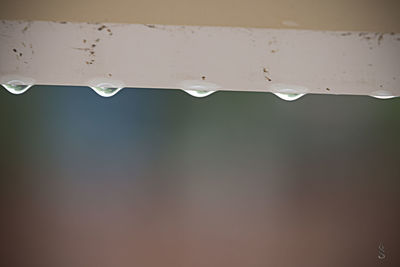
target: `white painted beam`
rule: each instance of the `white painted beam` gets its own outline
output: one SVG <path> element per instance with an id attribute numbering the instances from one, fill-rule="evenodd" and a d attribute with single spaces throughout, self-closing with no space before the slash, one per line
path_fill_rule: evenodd
<path id="1" fill-rule="evenodd" d="M 235 91 L 269 91 L 291 98 L 307 93 L 334 94 L 373 95 L 384 97 L 400 96 L 400 33 L 319 31 L 249 28 L 120 24 L 61 23 L 38 21 L 31 22 L 19 21 L 0 21 L 0 84 L 18 84 L 68 85 L 117 88 L 132 87 L 194 90 L 197 95 L 204 91 L 228 90 Z M 105 96 L 113 95 L 117 90 L 97 90 Z"/>

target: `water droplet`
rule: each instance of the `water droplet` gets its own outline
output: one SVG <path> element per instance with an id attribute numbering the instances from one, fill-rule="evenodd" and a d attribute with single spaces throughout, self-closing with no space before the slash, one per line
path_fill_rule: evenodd
<path id="1" fill-rule="evenodd" d="M 180 84 L 180 88 L 181 86 L 185 92 L 195 97 L 199 97 L 199 98 L 208 96 L 216 92 L 219 87 L 218 85 L 209 82 L 194 80 L 186 80 L 188 81 L 184 81 Z"/>
<path id="2" fill-rule="evenodd" d="M 372 92 L 371 96 L 375 98 L 382 99 L 390 99 L 396 97 L 393 94 L 387 91 L 381 90 L 373 92 Z"/>
<path id="3" fill-rule="evenodd" d="M 296 100 L 305 95 L 303 92 L 303 94 L 290 92 L 281 92 L 277 93 L 276 92 L 272 93 L 274 94 L 280 98 L 287 101 L 292 101 Z"/>
<path id="4" fill-rule="evenodd" d="M 110 97 L 114 95 L 123 88 L 121 87 L 115 87 L 114 85 L 107 83 L 102 83 L 95 86 L 91 87 L 93 90 L 101 96 L 106 97 Z"/>
<path id="5" fill-rule="evenodd" d="M 11 93 L 16 94 L 21 94 L 28 90 L 29 88 L 33 86 L 34 85 L 29 85 L 24 83 L 24 82 L 17 80 L 13 80 L 1 85 Z"/>
<path id="6" fill-rule="evenodd" d="M 209 95 L 210 95 L 216 91 L 211 91 L 197 90 L 199 91 L 195 90 L 183 90 L 187 93 L 195 97 L 199 97 L 199 98 L 208 96 Z"/>
<path id="7" fill-rule="evenodd" d="M 281 99 L 288 101 L 292 101 L 296 100 L 305 95 L 308 91 L 309 90 L 305 87 L 291 84 L 273 84 L 271 87 L 271 92 Z"/>

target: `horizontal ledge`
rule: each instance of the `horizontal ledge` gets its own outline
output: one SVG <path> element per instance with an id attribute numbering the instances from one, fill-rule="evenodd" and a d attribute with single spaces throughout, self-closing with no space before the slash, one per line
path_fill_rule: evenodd
<path id="1" fill-rule="evenodd" d="M 264 91 L 278 93 L 296 93 L 339 94 L 400 96 L 400 34 L 392 33 L 319 31 L 222 27 L 178 26 L 139 24 L 81 23 L 34 21 L 1 21 L 0 26 L 0 84 L 13 83 L 55 85 L 71 85 L 97 87 L 107 85 L 108 87 L 173 88 L 198 91 L 216 91 L 221 90 L 244 91 Z"/>

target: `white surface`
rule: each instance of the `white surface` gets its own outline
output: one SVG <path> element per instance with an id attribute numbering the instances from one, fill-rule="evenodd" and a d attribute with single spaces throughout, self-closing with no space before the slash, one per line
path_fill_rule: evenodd
<path id="1" fill-rule="evenodd" d="M 344 32 L 334 32 L 217 27 L 172 26 L 156 25 L 67 23 L 43 22 L 1 21 L 0 26 L 0 83 L 4 84 L 16 79 L 29 84 L 93 86 L 106 83 L 116 87 L 169 88 L 202 91 L 232 90 L 237 91 L 269 91 L 282 94 L 288 91 L 299 94 L 311 93 L 368 95 L 393 96 L 400 96 L 400 34 L 388 33 Z"/>

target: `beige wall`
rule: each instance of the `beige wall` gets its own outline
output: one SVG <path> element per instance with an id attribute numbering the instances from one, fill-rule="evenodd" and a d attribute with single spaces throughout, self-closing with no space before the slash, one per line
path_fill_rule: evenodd
<path id="1" fill-rule="evenodd" d="M 363 31 L 400 32 L 400 1 L 396 0 L 271 0 L 204 0 L 200 1 L 190 0 L 0 0 L 0 19 L 43 20 L 73 21 L 86 22 L 112 22 L 158 24 L 234 26 L 280 28 L 297 28 L 323 30 L 358 30 Z"/>

